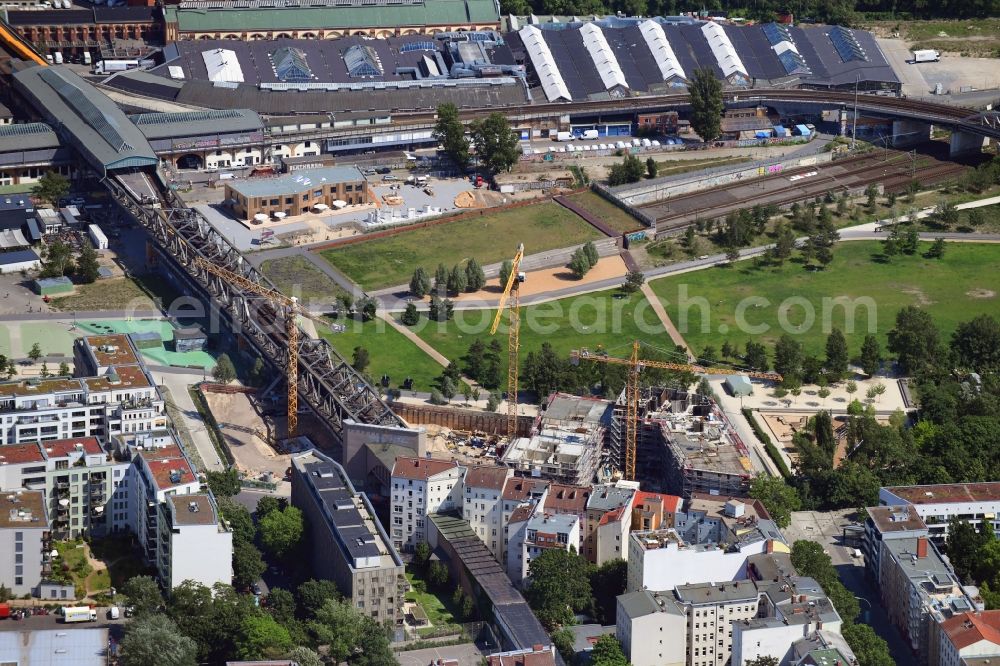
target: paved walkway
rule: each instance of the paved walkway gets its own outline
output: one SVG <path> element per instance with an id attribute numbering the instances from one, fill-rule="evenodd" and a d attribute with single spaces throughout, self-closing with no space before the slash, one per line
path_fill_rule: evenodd
<path id="1" fill-rule="evenodd" d="M 670 319 L 661 302 L 657 296 L 649 286 L 648 283 L 644 283 L 640 289 L 650 304 L 653 310 L 657 315 L 674 344 L 682 347 L 686 350 L 689 359 L 695 359 L 695 355 L 673 323 Z"/>

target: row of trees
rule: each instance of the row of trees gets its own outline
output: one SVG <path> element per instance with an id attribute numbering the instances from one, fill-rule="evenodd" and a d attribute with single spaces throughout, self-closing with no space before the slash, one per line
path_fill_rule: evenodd
<path id="1" fill-rule="evenodd" d="M 434 135 L 445 151 L 460 168 L 466 168 L 472 160 L 471 148 L 475 148 L 475 154 L 480 164 L 492 173 L 508 172 L 519 158 L 519 140 L 512 130 L 506 116 L 499 112 L 492 113 L 487 118 L 471 123 L 469 127 L 469 137 L 466 137 L 466 130 L 459 117 L 457 107 L 451 103 L 445 103 L 437 106 L 437 119 Z"/>
<path id="2" fill-rule="evenodd" d="M 456 295 L 465 292 L 474 292 L 482 289 L 486 284 L 486 279 L 483 269 L 475 258 L 471 258 L 463 264 L 455 264 L 449 272 L 444 264 L 439 264 L 435 272 L 432 283 L 431 278 L 422 267 L 417 267 L 412 274 L 409 284 L 409 290 L 415 297 L 420 298 L 432 293 L 442 297 L 447 294 Z"/>
<path id="3" fill-rule="evenodd" d="M 593 617 L 602 624 L 614 624 L 616 614 L 616 597 L 624 593 L 628 567 L 622 559 L 612 560 L 598 567 L 571 548 L 570 551 L 559 549 L 549 549 L 531 561 L 529 569 L 530 583 L 526 590 L 526 599 L 538 618 L 546 628 L 552 630 L 573 624 L 575 614 L 583 614 Z"/>
<path id="4" fill-rule="evenodd" d="M 576 279 L 581 279 L 588 273 L 591 268 L 597 264 L 600 258 L 599 254 L 593 242 L 589 241 L 573 252 L 568 266 Z"/>
<path id="5" fill-rule="evenodd" d="M 48 278 L 67 276 L 72 276 L 78 283 L 89 284 L 95 282 L 99 275 L 99 263 L 96 251 L 89 242 L 83 242 L 74 258 L 72 247 L 57 239 L 43 248 L 41 277 Z"/>

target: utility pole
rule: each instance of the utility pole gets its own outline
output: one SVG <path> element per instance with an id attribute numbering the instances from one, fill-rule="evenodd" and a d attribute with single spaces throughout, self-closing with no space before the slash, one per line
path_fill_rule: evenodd
<path id="1" fill-rule="evenodd" d="M 857 112 L 858 102 L 858 90 L 860 74 L 856 74 L 856 81 L 854 103 L 854 112 L 852 128 L 852 135 L 851 150 L 855 150 L 856 140 Z"/>

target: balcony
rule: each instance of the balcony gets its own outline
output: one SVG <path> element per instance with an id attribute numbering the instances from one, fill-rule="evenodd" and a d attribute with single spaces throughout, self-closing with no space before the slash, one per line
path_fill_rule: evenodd
<path id="1" fill-rule="evenodd" d="M 68 481 L 56 481 L 54 484 L 55 489 L 58 491 L 68 491 L 70 485 Z"/>

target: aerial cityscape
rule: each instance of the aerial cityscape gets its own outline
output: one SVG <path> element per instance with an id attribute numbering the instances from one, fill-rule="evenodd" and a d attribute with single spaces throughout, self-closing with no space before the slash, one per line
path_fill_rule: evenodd
<path id="1" fill-rule="evenodd" d="M 988 666 L 1000 654 L 1000 0 L 625 2 L 529 0 L 0 0 L 0 504 L 0 666 Z"/>

